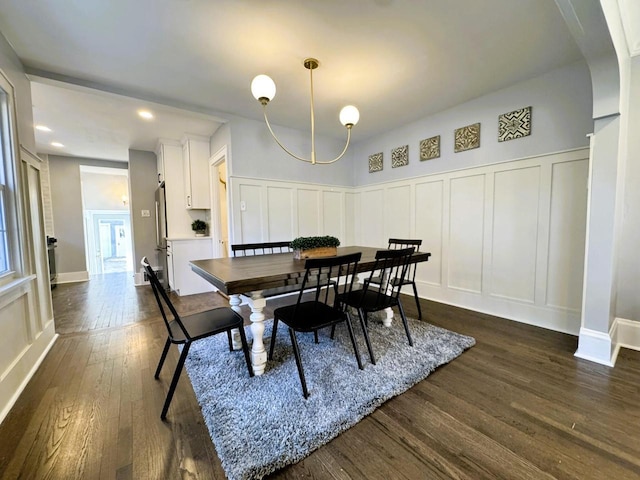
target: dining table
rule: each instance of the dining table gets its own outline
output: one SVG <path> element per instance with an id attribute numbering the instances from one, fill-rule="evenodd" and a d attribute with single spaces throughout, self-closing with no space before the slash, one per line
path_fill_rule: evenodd
<path id="1" fill-rule="evenodd" d="M 215 288 L 228 297 L 230 308 L 241 314 L 241 305 L 247 304 L 251 310 L 250 319 L 251 323 L 250 327 L 253 338 L 251 350 L 251 359 L 255 375 L 262 375 L 266 369 L 267 355 L 263 340 L 265 316 L 263 312 L 268 298 L 298 291 L 305 273 L 305 259 L 297 260 L 292 253 L 279 253 L 262 255 L 194 260 L 189 263 L 192 271 L 211 283 Z M 356 273 L 370 272 L 374 269 L 376 252 L 385 249 L 363 246 L 337 247 L 337 255 L 345 255 L 358 252 L 362 254 Z M 410 259 L 412 263 L 427 262 L 431 254 L 427 252 L 415 252 Z M 381 320 L 385 326 L 391 326 L 393 311 L 389 308 Z M 239 348 L 239 336 L 234 335 L 234 348 Z"/>

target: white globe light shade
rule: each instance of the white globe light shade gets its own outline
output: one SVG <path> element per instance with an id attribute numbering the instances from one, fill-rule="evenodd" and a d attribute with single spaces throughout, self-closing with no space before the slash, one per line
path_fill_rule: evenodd
<path id="1" fill-rule="evenodd" d="M 357 108 L 353 105 L 349 105 L 342 108 L 340 112 L 339 117 L 341 124 L 345 126 L 352 125 L 352 126 L 357 124 L 359 120 L 359 112 Z"/>
<path id="2" fill-rule="evenodd" d="M 270 101 L 275 97 L 276 91 L 276 86 L 273 80 L 267 75 L 262 74 L 255 77 L 252 81 L 251 86 L 251 90 L 254 97 L 258 100 L 262 98 L 266 98 Z"/>

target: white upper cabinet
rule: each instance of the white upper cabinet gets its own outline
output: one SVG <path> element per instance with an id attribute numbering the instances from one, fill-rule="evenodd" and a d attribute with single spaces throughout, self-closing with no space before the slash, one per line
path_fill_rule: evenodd
<path id="1" fill-rule="evenodd" d="M 210 154 L 210 141 L 208 137 L 203 137 L 192 135 L 185 135 L 182 141 L 185 199 L 187 209 L 210 209 L 209 177 L 208 170 L 208 162 Z"/>

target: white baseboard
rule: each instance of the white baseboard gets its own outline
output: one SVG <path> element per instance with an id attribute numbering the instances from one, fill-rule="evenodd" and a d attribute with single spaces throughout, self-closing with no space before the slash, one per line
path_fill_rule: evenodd
<path id="1" fill-rule="evenodd" d="M 89 275 L 88 271 L 79 271 L 77 272 L 72 272 L 58 273 L 56 279 L 54 283 L 57 284 L 71 283 L 89 281 Z"/>
<path id="2" fill-rule="evenodd" d="M 577 357 L 607 366 L 614 367 L 620 346 L 615 343 L 615 339 L 617 335 L 617 322 L 614 321 L 608 333 L 601 332 L 585 328 L 580 329 L 578 348 L 574 355 Z"/>
<path id="3" fill-rule="evenodd" d="M 579 334 L 580 316 L 580 311 L 523 302 L 511 299 L 481 294 L 448 288 L 417 280 L 418 293 L 421 298 L 507 319 L 534 326 L 576 336 Z M 414 292 L 409 288 L 402 291 L 412 297 Z"/>
<path id="4" fill-rule="evenodd" d="M 640 351 L 640 322 L 622 318 L 616 318 L 615 322 L 617 325 L 617 336 L 616 340 L 618 346 L 635 350 Z"/>
<path id="5" fill-rule="evenodd" d="M 134 272 L 134 286 L 138 286 L 147 285 L 149 284 L 149 282 L 145 282 L 143 273 L 139 272 L 141 273 L 136 272 L 135 274 Z"/>

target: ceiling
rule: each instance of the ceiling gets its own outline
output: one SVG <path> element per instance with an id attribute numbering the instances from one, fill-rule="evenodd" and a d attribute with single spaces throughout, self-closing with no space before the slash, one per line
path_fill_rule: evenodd
<path id="1" fill-rule="evenodd" d="M 264 72 L 275 80 L 278 92 L 268 108 L 271 124 L 305 129 L 309 122 L 309 77 L 302 60 L 310 56 L 320 59 L 320 68 L 313 73 L 317 132 L 341 138 L 345 135 L 337 117 L 342 105 L 353 104 L 360 108 L 361 122 L 354 128 L 352 141 L 357 142 L 520 81 L 583 59 L 554 0 L 296 0 L 59 0 L 51 3 L 32 0 L 0 0 L 0 30 L 15 50 L 33 80 L 34 119 L 51 127 L 69 155 L 121 159 L 124 147 L 152 150 L 158 137 L 180 138 L 183 133 L 210 134 L 232 114 L 261 120 L 263 111 L 248 89 L 253 76 Z M 135 116 L 135 110 L 145 106 L 159 113 L 153 122 L 143 122 Z M 37 133 L 38 151 L 50 151 L 51 134 Z"/>
<path id="2" fill-rule="evenodd" d="M 129 149 L 154 151 L 159 138 L 179 140 L 184 133 L 206 136 L 211 136 L 222 123 L 213 117 L 128 97 L 36 78 L 32 83 L 32 96 L 34 124 L 48 126 L 53 132 L 43 132 L 36 130 L 36 141 L 38 152 L 43 153 L 122 161 L 128 161 Z M 141 109 L 152 112 L 155 117 L 151 120 L 144 120 L 136 113 Z M 64 147 L 56 147 L 51 145 L 52 140 L 61 143 Z"/>

